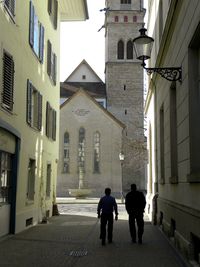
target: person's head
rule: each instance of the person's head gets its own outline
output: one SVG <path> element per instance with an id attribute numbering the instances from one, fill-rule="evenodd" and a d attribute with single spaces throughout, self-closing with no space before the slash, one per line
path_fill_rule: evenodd
<path id="1" fill-rule="evenodd" d="M 105 193 L 108 197 L 111 193 L 111 189 L 109 188 L 105 188 Z"/>
<path id="2" fill-rule="evenodd" d="M 137 189 L 137 188 L 136 184 L 131 184 L 131 191 L 136 191 Z"/>

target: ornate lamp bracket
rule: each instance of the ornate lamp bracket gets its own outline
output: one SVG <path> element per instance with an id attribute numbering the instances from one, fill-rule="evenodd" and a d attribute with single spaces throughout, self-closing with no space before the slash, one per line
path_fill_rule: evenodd
<path id="1" fill-rule="evenodd" d="M 180 67 L 175 67 L 159 68 L 146 68 L 143 64 L 143 67 L 147 72 L 148 75 L 150 75 L 155 72 L 161 75 L 161 76 L 169 81 L 177 81 L 181 82 L 182 80 L 182 68 Z"/>

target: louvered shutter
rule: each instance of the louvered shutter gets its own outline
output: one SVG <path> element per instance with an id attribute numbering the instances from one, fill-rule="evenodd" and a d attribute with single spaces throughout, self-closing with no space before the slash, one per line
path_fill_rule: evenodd
<path id="1" fill-rule="evenodd" d="M 32 123 L 32 97 L 33 87 L 32 83 L 28 80 L 27 81 L 27 122 L 31 127 Z"/>
<path id="2" fill-rule="evenodd" d="M 49 115 L 50 111 L 50 106 L 48 101 L 46 104 L 46 136 L 49 137 L 49 117 L 50 113 Z"/>
<path id="3" fill-rule="evenodd" d="M 2 106 L 6 109 L 10 111 L 14 110 L 13 109 L 13 96 L 14 78 L 14 62 L 12 56 L 4 52 L 3 61 L 3 83 L 2 102 Z"/>
<path id="4" fill-rule="evenodd" d="M 52 0 L 48 0 L 48 12 L 50 16 L 52 13 Z"/>
<path id="5" fill-rule="evenodd" d="M 52 122 L 52 138 L 55 142 L 56 138 L 56 112 L 54 109 L 52 115 L 53 115 Z"/>
<path id="6" fill-rule="evenodd" d="M 38 125 L 37 126 L 38 130 L 41 130 L 42 128 L 42 96 L 39 92 L 38 94 Z"/>
<path id="7" fill-rule="evenodd" d="M 30 6 L 29 21 L 29 42 L 32 47 L 34 46 L 34 16 L 35 10 L 34 12 L 34 7 L 31 1 L 30 2 Z"/>
<path id="8" fill-rule="evenodd" d="M 54 29 L 57 29 L 57 25 L 58 15 L 58 1 L 54 0 L 54 18 L 52 19 L 54 19 L 53 23 L 54 27 Z"/>
<path id="9" fill-rule="evenodd" d="M 50 77 L 51 75 L 51 61 L 52 47 L 51 43 L 48 39 L 47 46 L 47 72 Z"/>
<path id="10" fill-rule="evenodd" d="M 4 0 L 4 4 L 7 8 L 12 16 L 15 16 L 15 0 Z"/>
<path id="11" fill-rule="evenodd" d="M 54 84 L 55 85 L 56 85 L 56 81 L 57 71 L 57 58 L 56 54 L 53 54 L 53 67 L 52 65 L 53 69 L 53 73 L 52 77 Z"/>
<path id="12" fill-rule="evenodd" d="M 43 28 L 42 24 L 40 24 L 40 33 L 39 37 L 40 35 L 39 44 L 39 56 L 40 62 L 44 63 L 43 62 L 44 50 L 44 26 Z"/>

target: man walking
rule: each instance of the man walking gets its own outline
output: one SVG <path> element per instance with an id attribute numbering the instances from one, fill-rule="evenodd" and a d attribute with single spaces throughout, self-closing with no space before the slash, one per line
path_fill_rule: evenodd
<path id="1" fill-rule="evenodd" d="M 117 204 L 115 198 L 111 196 L 111 190 L 110 188 L 106 188 L 105 191 L 105 196 L 103 196 L 100 200 L 98 204 L 97 210 L 98 218 L 102 219 L 101 220 L 100 231 L 100 239 L 102 240 L 102 244 L 103 246 L 105 245 L 106 235 L 106 224 L 107 226 L 107 234 L 108 242 L 111 243 L 112 243 L 113 228 L 113 210 L 115 213 L 115 218 L 116 222 L 118 219 L 118 209 Z"/>
<path id="2" fill-rule="evenodd" d="M 136 234 L 135 219 L 137 223 L 138 233 L 138 243 L 141 244 L 142 244 L 142 237 L 144 230 L 144 224 L 143 215 L 146 203 L 145 197 L 144 196 L 142 192 L 137 191 L 137 189 L 136 184 L 132 184 L 131 187 L 131 191 L 126 195 L 125 204 L 126 209 L 128 214 L 129 214 L 129 227 L 130 233 L 132 240 L 133 243 L 136 243 Z"/>

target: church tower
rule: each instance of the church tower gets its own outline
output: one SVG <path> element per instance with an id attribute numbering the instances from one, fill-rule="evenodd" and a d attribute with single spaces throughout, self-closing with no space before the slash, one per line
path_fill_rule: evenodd
<path id="1" fill-rule="evenodd" d="M 125 155 L 124 160 L 122 163 L 122 176 L 123 192 L 129 191 L 131 183 L 136 183 L 140 190 L 145 190 L 145 156 L 146 154 L 144 132 L 143 103 L 143 69 L 140 62 L 136 58 L 133 48 L 133 44 L 132 40 L 139 35 L 139 30 L 143 25 L 145 10 L 143 7 L 143 0 L 106 0 L 105 25 L 105 70 L 107 101 L 107 109 L 117 118 L 123 122 L 126 126 L 123 133 L 123 145 L 121 149 Z"/>

